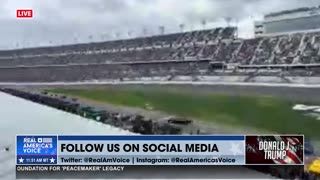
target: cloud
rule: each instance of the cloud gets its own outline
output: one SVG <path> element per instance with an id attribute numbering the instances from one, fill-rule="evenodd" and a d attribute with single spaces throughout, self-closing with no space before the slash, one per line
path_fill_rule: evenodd
<path id="1" fill-rule="evenodd" d="M 0 8 L 0 49 L 15 47 L 17 43 L 27 46 L 33 46 L 44 45 L 51 41 L 55 44 L 60 44 L 73 43 L 76 37 L 77 41 L 85 42 L 89 41 L 88 36 L 92 35 L 94 40 L 109 39 L 114 38 L 116 33 L 120 33 L 121 37 L 128 37 L 128 30 L 134 36 L 142 36 L 142 28 L 147 28 L 149 34 L 153 34 L 158 33 L 158 27 L 163 24 L 167 33 L 179 31 L 179 24 L 184 23 L 187 30 L 201 28 L 201 21 L 205 18 L 208 28 L 226 25 L 225 19 L 228 17 L 232 18 L 232 23 L 238 22 L 240 35 L 244 37 L 252 35 L 253 27 L 253 20 L 260 17 L 264 14 L 277 11 L 301 7 L 307 7 L 317 5 L 317 0 L 291 0 L 53 0 L 2 0 Z M 35 16 L 32 20 L 15 19 L 15 10 L 20 8 L 33 8 Z"/>

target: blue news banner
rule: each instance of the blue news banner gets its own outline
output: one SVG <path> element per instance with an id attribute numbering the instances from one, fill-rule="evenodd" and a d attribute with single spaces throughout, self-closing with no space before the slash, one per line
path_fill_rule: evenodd
<path id="1" fill-rule="evenodd" d="M 244 136 L 139 136 L 141 135 L 133 136 L 128 136 L 17 136 L 17 157 L 16 161 L 18 165 L 25 164 L 42 165 L 40 164 L 53 165 L 109 165 L 183 165 L 245 165 L 245 140 Z"/>
<path id="2" fill-rule="evenodd" d="M 70 177 L 63 174 L 70 172 L 84 172 L 90 171 L 94 172 L 109 171 L 119 171 L 126 167 L 131 166 L 138 167 L 136 166 L 181 165 L 245 165 L 245 136 L 211 136 L 207 135 L 199 136 L 176 136 L 178 135 L 169 136 L 149 135 L 151 136 L 137 135 L 105 136 L 51 136 L 47 135 L 43 136 L 39 135 L 35 136 L 31 135 L 18 135 L 16 138 L 16 179 L 31 177 L 29 178 L 39 177 L 48 178 L 50 174 L 57 172 L 54 177 Z"/>

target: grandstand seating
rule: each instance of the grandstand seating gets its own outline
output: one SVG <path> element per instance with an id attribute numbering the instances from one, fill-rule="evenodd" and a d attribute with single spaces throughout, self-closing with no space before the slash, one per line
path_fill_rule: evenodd
<path id="1" fill-rule="evenodd" d="M 23 65 L 27 66 L 40 65 L 71 64 L 79 64 L 77 63 L 92 64 L 97 63 L 147 61 L 197 59 L 210 59 L 214 61 L 220 61 L 228 63 L 236 63 L 248 65 L 285 64 L 296 64 L 300 63 L 305 64 L 319 63 L 320 45 L 320 32 L 302 33 L 298 33 L 287 35 L 275 36 L 243 40 L 239 39 L 235 39 L 235 34 L 236 28 L 228 28 L 219 28 L 211 30 L 195 31 L 190 32 L 140 38 L 113 41 L 98 43 L 80 44 L 64 46 L 36 48 L 0 51 L 0 66 L 14 66 Z"/>
<path id="2" fill-rule="evenodd" d="M 42 82 L 65 81 L 79 81 L 96 80 L 100 79 L 109 80 L 127 78 L 157 77 L 164 77 L 171 78 L 180 75 L 202 75 L 202 71 L 204 73 L 208 72 L 208 68 L 210 65 L 210 60 L 190 61 L 168 61 L 132 63 L 118 64 L 109 64 L 71 65 L 32 66 L 26 67 L 0 67 L 0 82 L 10 82 L 14 81 L 19 82 Z"/>
<path id="3" fill-rule="evenodd" d="M 256 38 L 252 39 L 237 39 L 235 35 L 236 33 L 236 28 L 232 27 L 178 33 L 172 34 L 97 43 L 79 44 L 54 47 L 47 47 L 0 51 L 0 81 L 8 81 L 8 79 L 15 79 L 23 81 L 29 81 L 45 79 L 45 81 L 105 79 L 114 79 L 130 77 L 164 76 L 187 75 L 212 74 L 210 66 L 210 62 L 219 62 L 229 64 L 235 64 L 254 67 L 260 66 L 283 65 L 315 64 L 320 63 L 320 32 L 310 32 L 289 34 Z M 71 73 L 68 78 L 63 78 L 67 73 Z M 28 74 L 28 77 L 24 77 L 23 74 Z"/>
<path id="4" fill-rule="evenodd" d="M 219 28 L 211 30 L 197 31 L 156 36 L 123 40 L 112 41 L 100 43 L 95 43 L 71 45 L 67 46 L 51 47 L 35 48 L 15 50 L 0 51 L 0 66 L 11 66 L 24 65 L 28 66 L 37 65 L 63 64 L 86 63 L 124 62 L 129 61 L 146 61 L 170 59 L 184 59 L 188 57 L 192 58 L 198 56 L 200 51 L 208 44 L 213 43 L 218 40 L 225 39 L 233 39 L 236 31 L 236 28 L 227 27 L 229 28 Z M 60 61 L 59 59 L 65 59 Z"/>

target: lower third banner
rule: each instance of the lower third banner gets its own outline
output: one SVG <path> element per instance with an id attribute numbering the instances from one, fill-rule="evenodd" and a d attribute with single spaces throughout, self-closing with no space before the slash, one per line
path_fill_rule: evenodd
<path id="1" fill-rule="evenodd" d="M 16 166 L 17 178 L 26 178 L 28 173 L 38 177 L 42 176 L 46 178 L 53 174 L 76 172 L 88 172 L 92 173 L 97 172 L 101 173 L 106 172 L 116 174 L 123 171 L 124 167 L 143 167 L 152 166 L 165 168 L 169 166 L 213 166 L 217 165 L 226 166 L 258 164 L 263 165 L 277 164 L 296 165 L 303 164 L 303 136 L 259 136 L 225 135 L 218 136 L 210 135 L 153 135 L 149 136 L 139 135 L 99 136 L 84 136 L 30 135 L 18 135 L 16 140 L 17 144 L 16 155 Z"/>
<path id="2" fill-rule="evenodd" d="M 51 165 L 55 164 L 60 165 L 244 165 L 245 161 L 245 145 L 244 136 L 142 136 L 138 135 L 134 136 L 128 136 L 17 136 L 17 164 L 21 165 L 28 164 L 32 164 L 36 165 L 43 164 Z"/>

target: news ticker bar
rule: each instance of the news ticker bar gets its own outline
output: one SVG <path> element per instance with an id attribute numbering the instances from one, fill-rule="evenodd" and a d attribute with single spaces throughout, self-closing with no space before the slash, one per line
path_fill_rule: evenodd
<path id="1" fill-rule="evenodd" d="M 149 136 L 139 135 L 103 136 L 69 136 L 57 135 L 53 136 L 49 135 L 18 135 L 16 141 L 17 146 L 16 153 L 16 164 L 19 165 L 117 165 L 136 165 L 140 166 L 151 165 L 246 165 L 254 164 L 265 165 L 275 164 L 288 165 L 296 165 L 303 164 L 303 145 L 304 137 L 300 135 L 292 135 L 288 136 L 278 135 L 249 136 L 241 135 L 225 135 L 221 136 L 205 135 L 196 136 L 190 135 L 173 136 L 163 135 L 164 136 L 154 135 Z"/>
<path id="2" fill-rule="evenodd" d="M 253 173 L 247 173 L 251 171 L 241 166 L 201 166 L 200 169 L 198 165 L 186 166 L 142 166 L 126 165 L 122 166 L 114 165 L 16 165 L 16 179 L 142 179 L 140 178 L 149 179 L 199 179 L 206 179 L 210 176 L 210 179 L 232 179 L 236 178 L 247 179 L 252 179 L 271 178 L 255 171 Z M 291 168 L 295 169 L 299 168 L 303 169 L 303 166 L 299 165 L 295 166 L 278 166 L 272 167 L 281 170 L 287 170 Z M 267 165 L 262 167 L 267 168 Z"/>

